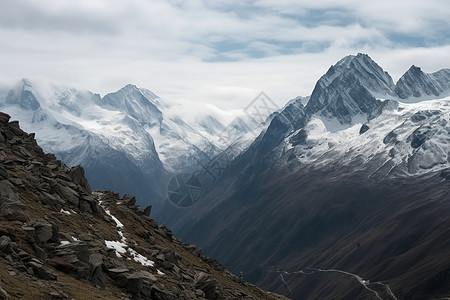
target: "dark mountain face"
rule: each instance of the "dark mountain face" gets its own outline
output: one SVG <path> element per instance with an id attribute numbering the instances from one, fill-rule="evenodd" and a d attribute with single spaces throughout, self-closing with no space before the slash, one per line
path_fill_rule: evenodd
<path id="1" fill-rule="evenodd" d="M 448 116 L 450 112 L 444 100 L 407 106 L 397 101 L 396 89 L 389 75 L 365 55 L 348 56 L 331 68 L 318 82 L 305 108 L 296 100 L 278 114 L 250 147 L 233 160 L 223 176 L 209 188 L 195 206 L 177 211 L 170 208 L 165 221 L 182 237 L 200 246 L 209 254 L 220 259 L 234 272 L 243 270 L 249 280 L 295 299 L 420 299 L 444 296 L 450 293 L 450 265 L 447 254 L 450 250 L 449 183 L 450 144 Z M 337 124 L 333 131 L 326 127 L 326 122 Z"/>
<path id="2" fill-rule="evenodd" d="M 364 174 L 342 174 L 337 170 L 326 169 L 319 171 L 298 172 L 284 177 L 281 172 L 262 174 L 252 179 L 260 185 L 230 183 L 236 188 L 233 193 L 221 196 L 213 195 L 221 199 L 207 205 L 214 207 L 196 219 L 193 228 L 198 238 L 194 241 L 210 254 L 223 259 L 225 264 L 234 272 L 244 269 L 250 279 L 272 290 L 280 292 L 295 299 L 313 299 L 332 295 L 342 300 L 357 294 L 362 285 L 352 283 L 353 278 L 342 278 L 343 286 L 336 285 L 334 281 L 338 274 L 315 274 L 312 278 L 295 272 L 303 271 L 308 272 L 308 268 L 333 269 L 354 273 L 367 280 L 388 282 L 396 295 L 412 299 L 414 295 L 442 295 L 449 292 L 445 284 L 436 289 L 432 288 L 413 279 L 423 275 L 430 283 L 436 275 L 449 267 L 445 257 L 450 249 L 448 244 L 450 219 L 445 212 L 449 209 L 449 184 L 437 174 L 431 178 L 379 182 L 364 179 Z M 279 269 L 291 273 L 286 275 L 287 285 L 280 279 Z M 179 232 L 184 236 L 189 234 L 187 227 Z M 441 280 L 448 284 L 450 277 Z M 440 268 L 436 268 L 436 264 L 443 264 Z M 234 219 L 225 218 L 232 214 Z M 222 217 L 217 218 L 218 211 Z"/>
<path id="3" fill-rule="evenodd" d="M 312 268 L 349 272 L 370 281 L 387 283 L 398 299 L 420 299 L 449 294 L 450 283 L 448 253 L 450 249 L 450 206 L 450 182 L 444 179 L 449 170 L 422 177 L 379 181 L 367 178 L 365 172 L 344 173 L 338 163 L 316 170 L 309 168 L 293 173 L 275 167 L 263 172 L 254 173 L 251 167 L 237 177 L 234 172 L 225 177 L 195 206 L 182 212 L 177 216 L 183 225 L 176 228 L 176 232 L 196 245 L 200 245 L 207 254 L 219 258 L 234 273 L 244 270 L 247 279 L 268 289 L 295 299 L 312 299 L 332 297 L 339 299 L 364 299 L 372 295 L 354 277 L 340 273 L 312 272 Z M 385 296 L 381 299 L 395 299 L 388 296 L 386 289 L 375 284 L 372 288 Z"/>

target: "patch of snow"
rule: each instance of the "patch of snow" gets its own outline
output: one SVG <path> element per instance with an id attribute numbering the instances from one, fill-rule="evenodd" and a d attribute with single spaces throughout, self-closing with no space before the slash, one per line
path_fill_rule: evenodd
<path id="1" fill-rule="evenodd" d="M 107 248 L 112 249 L 114 249 L 116 252 L 116 256 L 120 258 L 122 253 L 123 254 L 127 252 L 126 248 L 128 247 L 125 242 L 111 241 L 105 240 L 105 241 Z"/>
<path id="2" fill-rule="evenodd" d="M 60 242 L 60 245 L 66 245 L 70 244 L 70 241 L 66 241 L 64 240 Z"/>
<path id="3" fill-rule="evenodd" d="M 124 225 L 115 217 L 111 214 L 109 209 L 102 205 L 102 201 L 100 200 L 99 203 L 105 211 L 114 221 L 119 229 L 118 228 L 118 233 L 121 238 L 121 241 L 109 241 L 105 240 L 107 248 L 116 250 L 116 256 L 120 258 L 124 254 L 127 252 L 130 254 L 134 261 L 138 262 L 144 266 L 153 266 L 154 262 L 146 257 L 140 254 L 136 251 L 128 246 L 126 243 L 126 239 L 122 231 Z M 97 193 L 100 199 L 101 199 L 101 194 Z"/>
<path id="4" fill-rule="evenodd" d="M 124 227 L 123 226 L 123 224 L 115 217 L 109 212 L 109 210 L 105 212 L 109 215 L 110 215 L 110 216 L 114 221 L 115 222 L 117 227 L 120 228 Z"/>
<path id="5" fill-rule="evenodd" d="M 140 263 L 144 266 L 154 266 L 154 262 L 150 260 L 146 257 L 140 254 L 133 249 L 129 248 L 128 251 L 136 262 Z"/>
<path id="6" fill-rule="evenodd" d="M 71 215 L 72 213 L 69 211 L 67 211 L 63 209 L 61 209 L 60 212 L 67 215 Z"/>
<path id="7" fill-rule="evenodd" d="M 157 270 L 157 274 L 160 275 L 165 275 L 165 273 L 164 273 L 158 269 Z"/>

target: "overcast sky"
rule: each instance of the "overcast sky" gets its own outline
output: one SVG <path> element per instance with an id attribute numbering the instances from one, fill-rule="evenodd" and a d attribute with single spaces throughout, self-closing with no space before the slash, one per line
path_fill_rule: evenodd
<path id="1" fill-rule="evenodd" d="M 450 67 L 450 1 L 446 0 L 349 0 L 345 1 L 325 0 L 256 0 L 252 1 L 224 0 L 205 1 L 195 0 L 0 0 L 0 81 L 8 83 L 23 78 L 44 78 L 66 85 L 103 94 L 114 91 L 129 83 L 148 88 L 170 102 L 205 101 L 226 109 L 242 108 L 262 90 L 281 106 L 294 96 L 310 94 L 316 81 L 330 66 L 346 55 L 366 52 L 397 80 L 413 63 L 428 72 Z"/>

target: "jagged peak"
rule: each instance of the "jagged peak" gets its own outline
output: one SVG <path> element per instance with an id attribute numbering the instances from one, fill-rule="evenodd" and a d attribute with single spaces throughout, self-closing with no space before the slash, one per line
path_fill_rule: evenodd
<path id="1" fill-rule="evenodd" d="M 116 92 L 110 93 L 104 96 L 100 101 L 101 105 L 107 108 L 110 107 L 121 110 L 129 116 L 133 117 L 141 123 L 149 123 L 154 124 L 160 122 L 162 119 L 162 112 L 154 101 L 159 98 L 151 98 L 154 94 L 149 91 L 143 90 L 132 84 L 128 84 Z"/>
<path id="2" fill-rule="evenodd" d="M 446 69 L 443 69 L 433 73 L 425 73 L 419 66 L 412 65 L 399 79 L 395 87 L 395 94 L 401 99 L 405 99 L 426 100 L 448 96 L 450 93 L 450 70 Z"/>
<path id="3" fill-rule="evenodd" d="M 423 74 L 424 73 L 421 68 L 422 67 L 420 67 L 413 65 L 412 65 L 405 74 L 410 73 L 414 74 L 415 75 Z"/>
<path id="4" fill-rule="evenodd" d="M 378 65 L 368 54 L 359 53 L 356 55 L 350 55 L 346 56 L 340 60 L 334 65 L 330 67 L 326 74 L 322 76 L 318 82 L 321 87 L 329 86 L 335 79 L 350 73 L 354 73 L 357 78 L 364 84 L 364 78 L 368 82 L 366 87 L 372 92 L 376 94 L 384 94 L 393 95 L 394 84 L 391 76 Z"/>

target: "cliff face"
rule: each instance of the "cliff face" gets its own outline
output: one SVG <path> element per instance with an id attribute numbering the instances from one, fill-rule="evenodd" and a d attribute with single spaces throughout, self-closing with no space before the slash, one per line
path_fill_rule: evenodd
<path id="1" fill-rule="evenodd" d="M 150 207 L 144 211 L 135 205 L 135 198 L 127 195 L 121 198 L 117 193 L 106 191 L 92 191 L 81 167 L 69 168 L 51 154 L 45 154 L 35 141 L 34 135 L 23 132 L 16 121 L 9 122 L 10 116 L 0 112 L 0 299 L 217 299 L 282 299 L 282 297 L 265 292 L 250 284 L 241 285 L 238 278 L 226 270 L 215 260 L 204 256 L 195 246 L 184 244 L 172 235 L 171 231 L 163 225 L 159 225 L 149 217 Z"/>

